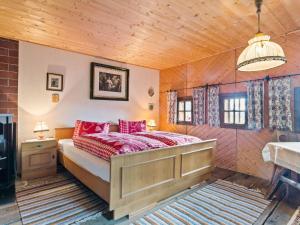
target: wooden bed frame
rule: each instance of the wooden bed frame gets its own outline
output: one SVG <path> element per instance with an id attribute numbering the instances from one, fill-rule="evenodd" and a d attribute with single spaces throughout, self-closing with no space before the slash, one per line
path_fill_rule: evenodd
<path id="1" fill-rule="evenodd" d="M 107 182 L 87 171 L 86 169 L 79 166 L 59 151 L 59 160 L 62 165 L 84 184 L 88 187 L 109 204 L 109 209 L 113 212 L 114 220 L 127 215 L 133 215 L 141 211 L 174 194 L 193 186 L 206 179 L 208 179 L 214 167 L 213 162 L 213 153 L 217 141 L 214 139 L 193 144 L 163 148 L 154 150 L 118 155 L 111 157 L 110 168 L 110 182 Z M 55 128 L 55 136 L 56 140 L 72 138 L 74 128 Z M 113 125 L 110 129 L 112 131 L 117 131 L 117 126 Z"/>

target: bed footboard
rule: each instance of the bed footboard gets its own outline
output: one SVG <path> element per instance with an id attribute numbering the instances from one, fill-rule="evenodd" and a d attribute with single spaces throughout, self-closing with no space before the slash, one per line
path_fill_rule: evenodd
<path id="1" fill-rule="evenodd" d="M 114 219 L 136 212 L 143 208 L 155 203 L 192 186 L 208 178 L 214 167 L 213 162 L 213 151 L 216 145 L 216 139 L 188 145 L 171 147 L 161 149 L 129 154 L 114 156 L 111 159 L 110 205 L 110 210 L 114 211 Z"/>

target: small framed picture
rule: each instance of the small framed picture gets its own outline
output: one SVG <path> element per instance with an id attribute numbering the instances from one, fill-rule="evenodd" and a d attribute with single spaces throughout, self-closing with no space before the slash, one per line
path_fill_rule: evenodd
<path id="1" fill-rule="evenodd" d="M 47 83 L 46 90 L 57 91 L 63 91 L 63 75 L 59 74 L 49 73 L 47 73 Z"/>
<path id="2" fill-rule="evenodd" d="M 123 68 L 95 63 L 91 63 L 91 74 L 90 95 L 90 99 L 109 100 L 124 101 L 128 101 L 129 97 L 129 69 Z"/>

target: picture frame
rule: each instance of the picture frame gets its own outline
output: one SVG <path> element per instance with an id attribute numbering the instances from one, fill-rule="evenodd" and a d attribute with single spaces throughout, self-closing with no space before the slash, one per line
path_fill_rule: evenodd
<path id="1" fill-rule="evenodd" d="M 91 65 L 91 71 L 90 76 L 91 74 L 90 85 L 90 99 L 103 100 L 125 101 L 129 101 L 129 69 L 108 65 L 92 62 Z"/>
<path id="2" fill-rule="evenodd" d="M 46 90 L 55 91 L 63 91 L 63 76 L 62 74 L 48 73 L 47 72 L 47 77 Z"/>

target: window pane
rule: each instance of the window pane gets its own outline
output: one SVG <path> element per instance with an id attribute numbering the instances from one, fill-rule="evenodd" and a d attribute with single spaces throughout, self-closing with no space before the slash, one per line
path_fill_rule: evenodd
<path id="1" fill-rule="evenodd" d="M 192 116 L 191 112 L 186 112 L 185 117 L 185 121 L 187 122 L 191 122 L 192 120 L 192 118 L 191 114 Z"/>
<path id="2" fill-rule="evenodd" d="M 245 111 L 246 107 L 246 99 L 244 98 L 240 98 L 240 109 L 241 111 Z"/>
<path id="3" fill-rule="evenodd" d="M 184 112 L 179 112 L 178 119 L 179 122 L 184 122 Z"/>
<path id="4" fill-rule="evenodd" d="M 185 104 L 185 110 L 187 111 L 191 111 L 192 106 L 191 101 L 186 101 Z"/>
<path id="5" fill-rule="evenodd" d="M 177 110 L 181 111 L 184 111 L 184 101 L 179 101 L 179 109 Z"/>
<path id="6" fill-rule="evenodd" d="M 245 116 L 245 112 L 240 112 L 240 124 L 245 124 L 246 119 Z"/>
<path id="7" fill-rule="evenodd" d="M 231 112 L 229 114 L 229 123 L 232 124 L 234 123 L 234 114 L 235 113 Z"/>
<path id="8" fill-rule="evenodd" d="M 240 124 L 240 113 L 239 112 L 235 112 L 235 124 Z"/>
<path id="9" fill-rule="evenodd" d="M 234 99 L 230 99 L 230 110 L 234 110 Z"/>
<path id="10" fill-rule="evenodd" d="M 228 112 L 224 112 L 224 123 L 228 123 L 229 119 L 228 121 L 229 113 Z"/>
<path id="11" fill-rule="evenodd" d="M 228 99 L 224 99 L 224 110 L 227 110 L 225 111 L 229 110 L 229 100 Z"/>
<path id="12" fill-rule="evenodd" d="M 235 100 L 235 110 L 240 110 L 240 101 L 239 100 L 241 99 L 237 98 Z"/>

